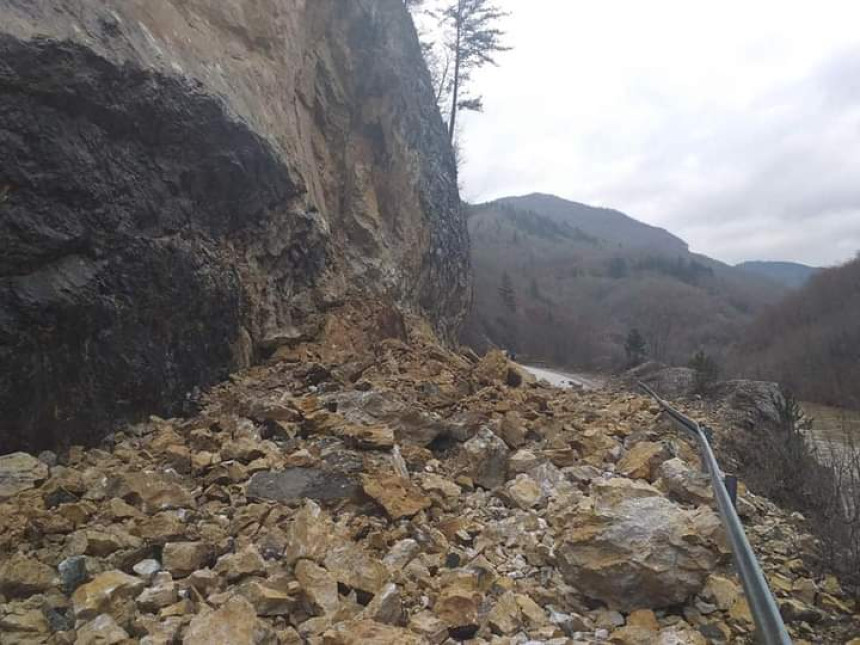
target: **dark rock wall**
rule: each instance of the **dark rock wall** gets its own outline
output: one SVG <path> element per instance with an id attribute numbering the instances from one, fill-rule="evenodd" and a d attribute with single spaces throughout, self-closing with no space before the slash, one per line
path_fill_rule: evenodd
<path id="1" fill-rule="evenodd" d="M 0 5 L 0 452 L 96 440 L 117 422 L 148 412 L 180 412 L 187 393 L 249 363 L 261 341 L 350 298 L 381 297 L 429 316 L 441 334 L 452 338 L 463 314 L 468 284 L 468 244 L 451 155 L 409 18 L 399 0 L 172 0 L 168 1 L 10 0 Z"/>

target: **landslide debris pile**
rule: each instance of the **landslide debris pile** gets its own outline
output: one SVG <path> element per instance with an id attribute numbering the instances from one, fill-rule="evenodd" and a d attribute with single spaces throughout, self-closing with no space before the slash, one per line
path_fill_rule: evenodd
<path id="1" fill-rule="evenodd" d="M 268 363 L 237 374 L 205 395 L 196 417 L 152 420 L 111 435 L 101 448 L 35 456 L 18 453 L 0 458 L 0 630 L 2 643 L 229 643 L 237 645 L 279 643 L 579 643 L 751 643 L 751 613 L 731 569 L 727 546 L 695 453 L 664 421 L 650 400 L 631 393 L 562 391 L 535 383 L 497 352 L 483 358 L 442 348 L 423 322 L 367 306 L 333 312 L 313 341 L 284 340 Z M 843 642 L 858 626 L 836 579 L 812 577 L 803 557 L 811 538 L 768 501 L 743 492 L 739 506 L 796 642 Z"/>

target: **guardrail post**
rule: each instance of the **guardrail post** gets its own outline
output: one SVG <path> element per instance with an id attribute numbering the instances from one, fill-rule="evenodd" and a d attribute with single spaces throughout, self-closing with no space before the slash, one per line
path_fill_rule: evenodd
<path id="1" fill-rule="evenodd" d="M 724 475 L 724 483 L 728 492 L 733 506 L 737 508 L 738 481 L 736 476 L 732 475 Z"/>

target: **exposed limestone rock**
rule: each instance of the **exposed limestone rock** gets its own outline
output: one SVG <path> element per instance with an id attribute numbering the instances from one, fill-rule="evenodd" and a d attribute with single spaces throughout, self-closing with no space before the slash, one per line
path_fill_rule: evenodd
<path id="1" fill-rule="evenodd" d="M 714 574 L 709 577 L 701 595 L 705 599 L 714 603 L 721 611 L 728 611 L 734 604 L 740 595 L 741 591 L 737 584 L 722 576 Z"/>
<path id="2" fill-rule="evenodd" d="M 273 588 L 256 580 L 252 580 L 242 586 L 239 591 L 254 607 L 259 616 L 288 616 L 295 606 L 295 599 L 286 592 Z"/>
<path id="3" fill-rule="evenodd" d="M 336 360 L 330 345 L 298 343 L 279 347 L 301 355 L 242 372 L 204 396 L 199 414 L 185 419 L 156 420 L 120 432 L 100 449 L 71 448 L 39 488 L 23 490 L 0 504 L 0 608 L 0 640 L 16 643 L 66 643 L 101 626 L 108 641 L 126 634 L 144 645 L 204 642 L 312 643 L 354 641 L 584 644 L 746 643 L 754 630 L 749 608 L 734 574 L 721 524 L 711 505 L 679 500 L 667 483 L 676 459 L 624 475 L 618 469 L 645 437 L 677 455 L 681 467 L 695 462 L 695 447 L 661 420 L 648 399 L 621 391 L 580 392 L 479 384 L 473 363 L 437 346 L 421 324 L 409 319 L 409 341 L 382 341 L 357 356 L 344 326 Z M 756 509 L 744 524 L 795 642 L 840 645 L 858 628 L 849 595 L 833 577 L 814 578 L 809 565 L 814 543 L 796 517 L 742 488 L 740 496 Z M 310 469 L 364 483 L 381 504 L 363 494 L 321 502 L 249 498 L 247 490 L 252 473 L 279 473 L 290 468 Z M 439 440 L 398 444 L 388 452 L 349 444 L 337 431 L 349 425 L 400 427 L 380 418 L 398 406 L 438 417 Z M 530 430 L 515 456 L 491 430 L 512 411 Z M 205 466 L 180 475 L 166 465 L 175 445 L 210 452 Z M 487 456 L 500 456 L 494 489 L 476 485 Z M 398 508 L 417 499 L 421 510 L 400 514 Z M 462 440 L 471 437 L 475 460 L 469 460 Z M 232 462 L 221 459 L 226 445 Z"/>
<path id="4" fill-rule="evenodd" d="M 506 592 L 498 600 L 488 615 L 488 623 L 495 633 L 502 635 L 509 635 L 514 633 L 520 629 L 522 625 L 521 614 L 520 608 L 515 595 L 513 592 Z"/>
<path id="5" fill-rule="evenodd" d="M 671 627 L 661 631 L 656 641 L 656 645 L 707 645 L 707 641 L 701 633 L 689 627 Z"/>
<path id="6" fill-rule="evenodd" d="M 395 440 L 394 430 L 388 426 L 377 426 L 350 426 L 340 429 L 338 435 L 342 437 L 347 445 L 361 449 L 368 449 L 385 450 L 390 449 L 394 446 Z"/>
<path id="7" fill-rule="evenodd" d="M 335 531 L 332 521 L 321 509 L 317 504 L 307 501 L 300 511 L 295 515 L 288 530 L 285 557 L 288 564 L 294 564 L 298 559 L 307 558 L 319 562 L 323 559 L 328 550 Z"/>
<path id="8" fill-rule="evenodd" d="M 140 539 L 126 532 L 118 527 L 111 527 L 105 530 L 98 530 L 88 529 L 82 532 L 81 539 L 86 542 L 85 554 L 96 556 L 107 556 L 119 550 L 137 548 L 141 546 L 142 542 Z"/>
<path id="9" fill-rule="evenodd" d="M 656 488 L 644 482 L 620 477 L 614 477 L 610 479 L 595 481 L 590 488 L 597 507 L 611 509 L 628 500 L 663 496 L 661 492 Z"/>
<path id="10" fill-rule="evenodd" d="M 58 582 L 56 573 L 52 568 L 35 559 L 24 556 L 20 554 L 16 554 L 0 562 L 0 594 L 10 598 L 22 598 L 46 591 L 55 586 Z"/>
<path id="11" fill-rule="evenodd" d="M 499 429 L 500 435 L 511 450 L 516 450 L 524 445 L 526 441 L 526 429 L 522 421 L 516 413 L 512 412 L 508 412 L 503 419 Z"/>
<path id="12" fill-rule="evenodd" d="M 240 645 L 275 645 L 278 641 L 273 629 L 264 622 L 258 619 L 253 606 L 243 598 L 236 596 L 216 611 L 205 611 L 197 615 L 191 622 L 183 640 L 183 645 L 210 645 L 217 643 Z"/>
<path id="13" fill-rule="evenodd" d="M 527 510 L 535 506 L 541 501 L 543 494 L 540 485 L 533 479 L 527 475 L 521 474 L 506 484 L 505 492 L 511 501 L 523 510 Z"/>
<path id="14" fill-rule="evenodd" d="M 0 633 L 11 644 L 29 645 L 31 643 L 38 643 L 45 642 L 51 631 L 51 626 L 42 610 L 43 600 L 36 602 L 32 599 L 27 601 L 8 603 L 0 606 Z"/>
<path id="15" fill-rule="evenodd" d="M 483 595 L 478 591 L 474 578 L 461 576 L 444 586 L 435 602 L 433 610 L 437 617 L 461 640 L 470 639 L 478 629 L 478 615 Z"/>
<path id="16" fill-rule="evenodd" d="M 322 567 L 309 560 L 301 560 L 296 563 L 295 572 L 296 577 L 306 598 L 313 609 L 321 615 L 333 614 L 339 607 L 337 580 Z"/>
<path id="17" fill-rule="evenodd" d="M 386 566 L 361 547 L 352 543 L 343 543 L 332 547 L 326 552 L 323 562 L 326 569 L 341 583 L 350 588 L 362 591 L 371 594 L 375 594 L 381 590 L 387 581 L 390 574 Z"/>
<path id="18" fill-rule="evenodd" d="M 373 599 L 367 606 L 363 613 L 365 617 L 376 622 L 392 625 L 397 625 L 402 623 L 404 614 L 403 610 L 401 593 L 397 585 L 390 583 L 382 588 L 373 598 Z"/>
<path id="19" fill-rule="evenodd" d="M 656 470 L 666 456 L 665 447 L 658 443 L 644 441 L 635 444 L 617 464 L 616 473 L 634 479 L 645 479 L 653 482 Z"/>
<path id="20" fill-rule="evenodd" d="M 600 506 L 598 512 L 584 515 L 566 534 L 558 554 L 560 567 L 567 580 L 587 594 L 622 610 L 641 608 L 656 608 L 682 603 L 700 591 L 717 562 L 717 555 L 702 543 L 688 514 L 660 495 L 623 500 L 616 504 Z"/>
<path id="21" fill-rule="evenodd" d="M 11 454 L 0 456 L 0 501 L 26 490 L 33 488 L 38 484 L 48 478 L 49 470 L 48 466 L 32 456 L 25 453 L 20 452 Z"/>
<path id="22" fill-rule="evenodd" d="M 115 603 L 136 597 L 145 585 L 144 581 L 117 570 L 113 570 L 98 575 L 90 582 L 79 587 L 72 596 L 74 614 L 77 619 L 87 620 L 94 618 L 103 613 L 109 613 L 113 615 L 116 610 Z"/>
<path id="23" fill-rule="evenodd" d="M 168 543 L 163 547 L 162 559 L 164 568 L 176 577 L 184 577 L 208 565 L 213 558 L 213 550 L 211 546 L 202 542 L 185 542 L 181 543 Z"/>
<path id="24" fill-rule="evenodd" d="M 437 493 L 446 498 L 456 498 L 460 496 L 462 492 L 461 487 L 452 481 L 438 475 L 430 473 L 421 474 L 419 480 L 420 486 L 423 490 L 429 493 Z"/>
<path id="25" fill-rule="evenodd" d="M 108 494 L 122 499 L 147 513 L 154 513 L 168 509 L 189 508 L 195 505 L 194 499 L 189 491 L 185 489 L 181 483 L 169 477 L 152 472 L 133 472 L 118 476 L 108 485 Z"/>
<path id="26" fill-rule="evenodd" d="M 508 466 L 509 473 L 514 475 L 522 473 L 526 473 L 535 467 L 540 463 L 536 455 L 532 452 L 526 449 L 522 449 L 513 454 L 509 459 Z"/>
<path id="27" fill-rule="evenodd" d="M 410 517 L 427 508 L 431 505 L 431 500 L 420 492 L 418 488 L 409 481 L 397 475 L 377 475 L 363 477 L 363 486 L 364 492 L 382 506 L 390 518 L 394 520 L 406 517 Z"/>
<path id="28" fill-rule="evenodd" d="M 671 496 L 681 501 L 693 504 L 708 504 L 713 502 L 714 498 L 709 475 L 692 470 L 682 459 L 674 458 L 663 463 L 659 468 L 660 480 L 661 485 L 669 492 Z"/>
<path id="29" fill-rule="evenodd" d="M 163 608 L 178 602 L 178 590 L 169 573 L 164 572 L 157 575 L 153 581 L 153 586 L 147 588 L 137 597 L 136 601 L 141 610 L 148 613 L 156 613 Z"/>
<path id="30" fill-rule="evenodd" d="M 433 645 L 440 645 L 448 636 L 448 628 L 446 624 L 429 611 L 424 611 L 416 614 L 410 618 L 409 625 L 409 630 Z"/>
<path id="31" fill-rule="evenodd" d="M 468 299 L 468 240 L 457 187 L 454 160 L 408 11 L 398 0 L 286 2 L 265 0 L 250 7 L 236 0 L 215 3 L 168 0 L 159 4 L 82 0 L 35 0 L 0 5 L 0 58 L 5 62 L 1 109 L 9 148 L 0 160 L 3 205 L 0 216 L 4 252 L 0 261 L 3 360 L 0 366 L 0 444 L 10 449 L 53 444 L 59 438 L 90 443 L 109 431 L 113 420 L 182 409 L 187 393 L 273 352 L 295 353 L 314 327 L 312 318 L 333 302 L 374 296 L 424 313 L 443 335 L 453 339 Z M 377 338 L 401 337 L 403 324 L 395 312 L 376 321 Z M 187 468 L 187 453 L 168 451 Z"/>
<path id="32" fill-rule="evenodd" d="M 421 645 L 422 641 L 419 637 L 404 629 L 381 624 L 370 620 L 359 620 L 341 623 L 323 634 L 323 645 L 362 645 L 366 643 L 375 643 L 381 645 Z"/>
<path id="33" fill-rule="evenodd" d="M 214 568 L 216 572 L 224 576 L 228 581 L 233 582 L 249 576 L 262 576 L 266 574 L 265 563 L 256 547 L 252 545 L 248 545 L 247 547 L 235 553 L 225 555 L 218 559 Z"/>
<path id="34" fill-rule="evenodd" d="M 77 629 L 76 645 L 115 645 L 128 641 L 129 637 L 128 633 L 118 625 L 110 615 L 102 614 Z"/>
<path id="35" fill-rule="evenodd" d="M 509 456 L 508 448 L 500 438 L 487 428 L 482 428 L 475 437 L 463 444 L 462 451 L 467 473 L 478 485 L 491 489 L 503 484 L 507 477 L 507 467 Z"/>
<path id="36" fill-rule="evenodd" d="M 773 382 L 745 380 L 733 380 L 719 383 L 715 396 L 723 400 L 726 408 L 740 421 L 753 424 L 759 422 L 761 418 L 778 422 L 779 416 L 776 405 L 783 399 L 779 384 Z"/>
<path id="37" fill-rule="evenodd" d="M 503 352 L 499 350 L 491 350 L 482 357 L 476 368 L 475 372 L 476 376 L 481 384 L 488 385 L 495 383 L 505 383 L 507 379 L 510 364 L 507 358 Z"/>

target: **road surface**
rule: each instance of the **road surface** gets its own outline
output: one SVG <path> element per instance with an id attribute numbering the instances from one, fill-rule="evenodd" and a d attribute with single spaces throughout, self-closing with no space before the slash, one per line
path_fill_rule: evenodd
<path id="1" fill-rule="evenodd" d="M 603 380 L 596 376 L 579 374 L 567 373 L 542 367 L 538 367 L 526 365 L 520 365 L 526 370 L 532 374 L 539 380 L 545 380 L 555 387 L 560 387 L 564 388 L 577 387 L 587 390 L 594 390 L 601 389 L 604 385 Z"/>

